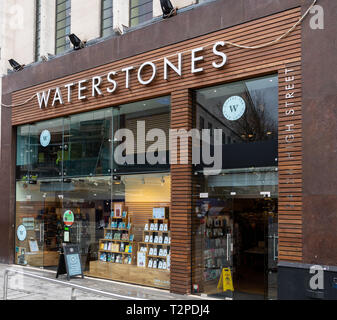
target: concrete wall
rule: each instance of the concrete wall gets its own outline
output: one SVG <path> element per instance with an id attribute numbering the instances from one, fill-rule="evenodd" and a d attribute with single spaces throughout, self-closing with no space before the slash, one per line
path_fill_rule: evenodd
<path id="1" fill-rule="evenodd" d="M 183 8 L 197 3 L 199 1 L 197 0 L 171 0 L 171 2 L 173 6 L 174 7 L 180 9 L 178 8 Z M 161 16 L 162 14 L 162 12 L 160 4 L 160 0 L 154 0 L 153 3 L 153 15 L 154 17 Z"/>
<path id="2" fill-rule="evenodd" d="M 55 50 L 55 40 L 56 18 L 55 14 L 56 10 L 56 0 L 50 0 L 46 1 L 41 1 L 41 38 L 40 51 L 41 55 L 47 56 L 47 54 L 54 54 Z"/>
<path id="3" fill-rule="evenodd" d="M 113 24 L 114 28 L 118 28 L 122 30 L 122 26 L 125 25 L 123 26 L 129 27 L 129 13 L 130 3 L 129 1 L 121 0 L 114 0 L 113 7 Z"/>
<path id="4" fill-rule="evenodd" d="M 100 37 L 101 21 L 101 0 L 92 0 L 88 1 L 78 0 L 71 0 L 71 32 L 76 34 L 82 41 L 86 41 L 94 39 Z"/>
<path id="5" fill-rule="evenodd" d="M 16 60 L 21 64 L 28 64 L 34 61 L 35 33 L 35 1 L 33 0 L 17 1 L 13 0 L 9 0 L 4 3 L 5 11 L 5 16 L 2 23 L 5 29 L 4 34 L 4 42 L 3 59 L 6 60 L 12 58 Z"/>

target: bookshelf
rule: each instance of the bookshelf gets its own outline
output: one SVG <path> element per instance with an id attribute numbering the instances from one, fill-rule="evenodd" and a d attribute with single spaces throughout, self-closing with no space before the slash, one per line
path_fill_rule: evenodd
<path id="1" fill-rule="evenodd" d="M 103 262 L 121 264 L 125 264 L 132 265 L 136 263 L 135 251 L 134 249 L 135 245 L 134 236 L 132 232 L 133 227 L 131 221 L 128 216 L 126 209 L 121 216 L 116 216 L 112 210 L 111 215 L 109 219 L 108 226 L 104 228 L 104 238 L 99 240 L 99 260 Z"/>
<path id="2" fill-rule="evenodd" d="M 143 237 L 142 241 L 138 243 L 137 260 L 137 266 L 139 267 L 150 268 L 165 271 L 170 271 L 170 257 L 171 235 L 169 227 L 169 219 L 149 219 L 147 224 L 145 224 L 143 232 Z"/>

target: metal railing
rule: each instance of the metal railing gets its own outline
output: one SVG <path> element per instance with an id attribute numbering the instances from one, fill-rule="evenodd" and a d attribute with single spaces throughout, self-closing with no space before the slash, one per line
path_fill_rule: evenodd
<path id="1" fill-rule="evenodd" d="M 133 297 L 115 294 L 103 291 L 82 286 L 75 284 L 49 278 L 45 277 L 32 273 L 24 272 L 9 268 L 4 271 L 3 295 L 3 300 L 7 300 L 8 290 L 8 278 L 10 273 L 18 274 L 36 279 L 37 279 L 52 283 L 71 288 L 71 293 L 70 300 L 76 300 L 75 293 L 75 289 L 79 290 L 97 295 L 108 297 L 121 300 L 148 300 L 146 299 Z"/>

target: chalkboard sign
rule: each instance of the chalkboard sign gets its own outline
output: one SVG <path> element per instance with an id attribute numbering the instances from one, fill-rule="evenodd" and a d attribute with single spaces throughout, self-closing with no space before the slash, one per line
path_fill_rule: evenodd
<path id="1" fill-rule="evenodd" d="M 73 276 L 81 275 L 83 279 L 83 274 L 80 256 L 79 250 L 79 246 L 78 245 L 70 244 L 63 244 L 63 253 L 60 254 L 58 269 L 57 272 L 56 277 L 57 279 L 58 275 L 67 273 L 67 279 L 70 280 L 70 277 L 75 277 Z"/>

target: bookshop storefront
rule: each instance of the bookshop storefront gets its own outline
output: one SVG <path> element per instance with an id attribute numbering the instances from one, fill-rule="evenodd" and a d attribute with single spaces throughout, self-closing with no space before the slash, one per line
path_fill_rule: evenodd
<path id="1" fill-rule="evenodd" d="M 55 269 L 63 242 L 79 245 L 84 275 L 166 289 L 176 293 L 205 294 L 218 297 L 246 298 L 248 294 L 258 298 L 277 299 L 277 262 L 297 254 L 288 252 L 285 246 L 297 246 L 301 241 L 293 237 L 288 214 L 300 219 L 301 149 L 301 51 L 300 30 L 296 29 L 282 41 L 265 48 L 249 50 L 227 45 L 223 39 L 239 40 L 247 44 L 260 44 L 290 29 L 300 18 L 300 9 L 296 8 L 253 21 L 88 69 L 88 57 L 83 58 L 81 70 L 13 92 L 11 101 L 16 104 L 28 103 L 12 110 L 13 140 L 16 144 L 14 224 L 14 259 L 16 264 Z M 171 149 L 171 130 L 210 132 L 210 141 L 200 149 L 209 148 L 209 157 L 193 162 L 192 139 L 177 139 L 178 149 Z M 229 269 L 231 283 L 228 288 L 220 281 Z M 54 65 L 73 62 L 65 56 L 51 61 Z M 220 148 L 216 146 L 216 130 L 221 132 Z M 220 160 L 220 169 L 212 172 L 216 158 Z"/>
<path id="2" fill-rule="evenodd" d="M 168 133 L 170 122 L 170 96 L 123 105 L 116 108 L 107 108 L 20 126 L 17 129 L 16 196 L 16 225 L 25 231 L 25 235 L 16 239 L 16 263 L 24 265 L 56 269 L 63 242 L 79 245 L 84 272 L 88 275 L 138 283 L 139 273 L 132 271 L 145 266 L 151 261 L 150 255 L 157 258 L 152 260 L 154 265 L 145 276 L 142 284 L 169 288 L 170 254 L 170 235 L 168 215 L 170 204 L 170 172 L 168 164 L 153 166 L 147 163 L 119 167 L 114 158 L 114 150 L 120 142 L 116 140 L 116 132 L 122 128 L 127 129 L 137 138 L 137 122 L 143 124 L 147 131 L 156 128 Z M 162 146 L 159 156 L 166 157 L 167 150 Z M 135 156 L 128 152 L 125 156 Z M 135 155 L 141 157 L 142 152 Z"/>

